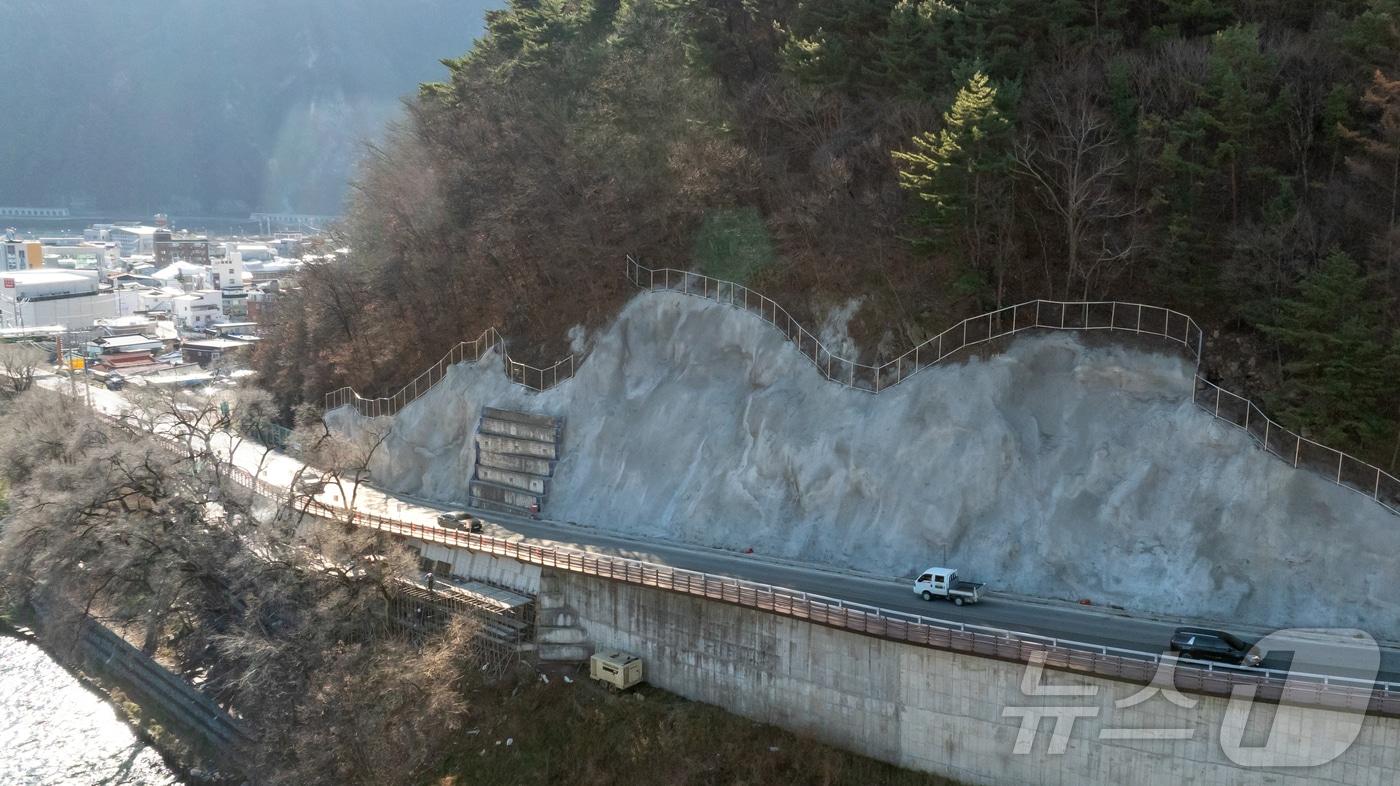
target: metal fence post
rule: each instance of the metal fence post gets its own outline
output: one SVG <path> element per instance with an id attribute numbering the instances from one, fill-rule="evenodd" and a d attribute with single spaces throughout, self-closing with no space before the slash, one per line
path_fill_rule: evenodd
<path id="1" fill-rule="evenodd" d="M 1338 451 L 1339 460 L 1338 461 L 1337 482 L 1340 486 L 1342 482 L 1342 475 L 1344 454 Z"/>
<path id="2" fill-rule="evenodd" d="M 1219 418 L 1219 414 L 1221 393 L 1221 388 L 1215 385 L 1217 392 L 1214 415 L 1215 418 Z"/>
<path id="3" fill-rule="evenodd" d="M 1301 435 L 1295 435 L 1296 440 L 1295 457 L 1293 462 L 1293 466 L 1296 470 L 1299 464 L 1301 449 Z"/>

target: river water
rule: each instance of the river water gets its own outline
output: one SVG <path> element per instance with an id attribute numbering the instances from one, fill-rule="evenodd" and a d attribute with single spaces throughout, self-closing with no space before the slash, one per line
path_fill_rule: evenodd
<path id="1" fill-rule="evenodd" d="M 91 692 L 33 643 L 0 634 L 0 784 L 7 786 L 167 786 L 181 783 L 153 749 L 143 743 L 103 699 Z"/>

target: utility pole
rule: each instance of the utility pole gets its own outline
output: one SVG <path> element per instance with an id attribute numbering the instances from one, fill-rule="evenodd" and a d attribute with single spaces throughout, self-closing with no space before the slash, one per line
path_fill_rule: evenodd
<path id="1" fill-rule="evenodd" d="M 59 364 L 65 368 L 70 382 L 70 397 L 76 398 L 76 382 L 71 363 L 66 356 L 63 339 L 65 334 L 59 334 L 56 340 L 56 351 Z"/>

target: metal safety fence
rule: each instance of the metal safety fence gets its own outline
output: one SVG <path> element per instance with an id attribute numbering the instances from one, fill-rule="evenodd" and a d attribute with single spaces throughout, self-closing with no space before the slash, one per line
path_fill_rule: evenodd
<path id="1" fill-rule="evenodd" d="M 774 301 L 744 286 L 691 272 L 644 267 L 629 257 L 626 270 L 630 281 L 645 290 L 668 290 L 709 299 L 755 314 L 780 330 L 827 379 L 850 387 L 878 394 L 921 370 L 958 354 L 963 349 L 1029 330 L 1117 331 L 1165 338 L 1180 346 L 1198 367 L 1204 351 L 1204 332 L 1191 317 L 1167 308 L 1115 301 L 1031 301 L 968 318 L 894 359 L 876 366 L 837 356 Z M 1345 488 L 1372 498 L 1392 513 L 1400 515 L 1400 480 L 1377 466 L 1289 431 L 1270 419 L 1252 401 L 1225 390 L 1196 373 L 1193 402 L 1217 418 L 1244 431 L 1265 451 L 1299 469 L 1308 469 Z"/>
<path id="2" fill-rule="evenodd" d="M 627 278 L 641 289 L 673 291 L 713 300 L 756 315 L 782 332 L 826 379 L 856 389 L 878 393 L 904 381 L 921 370 L 959 354 L 962 350 L 1029 330 L 1119 331 L 1162 337 L 1182 345 L 1188 353 L 1198 360 L 1203 346 L 1203 331 L 1190 317 L 1167 308 L 1115 301 L 1030 301 L 967 318 L 891 360 L 878 364 L 867 364 L 837 354 L 794 319 L 790 312 L 769 298 L 742 285 L 691 272 L 667 268 L 649 269 L 629 257 L 627 261 Z"/>
<path id="3" fill-rule="evenodd" d="M 826 379 L 853 389 L 879 394 L 922 370 L 955 357 L 964 357 L 964 350 L 1028 331 L 1107 331 L 1161 338 L 1180 348 L 1198 368 L 1204 351 L 1204 331 L 1192 317 L 1165 307 L 1118 301 L 1068 301 L 1034 300 L 967 318 L 893 359 L 873 365 L 836 354 L 775 301 L 743 285 L 673 268 L 648 268 L 630 257 L 626 258 L 626 278 L 644 291 L 671 291 L 708 299 L 756 315 L 784 334 Z M 1220 420 L 1243 430 L 1265 451 L 1299 469 L 1309 470 L 1340 486 L 1371 498 L 1389 511 L 1400 516 L 1400 479 L 1372 464 L 1288 430 L 1266 417 L 1255 403 L 1223 389 L 1197 374 L 1193 402 Z M 573 354 L 542 369 L 511 359 L 500 334 L 492 327 L 474 341 L 461 343 L 393 396 L 366 400 L 347 387 L 326 395 L 326 411 L 348 404 L 367 417 L 392 415 L 442 381 L 451 365 L 477 360 L 498 347 L 509 379 L 533 390 L 544 390 L 575 375 L 577 358 Z"/>
<path id="4" fill-rule="evenodd" d="M 507 376 L 514 382 L 536 391 L 545 390 L 573 376 L 576 369 L 576 357 L 571 354 L 547 367 L 536 367 L 511 358 L 503 338 L 493 326 L 473 340 L 458 343 L 435 364 L 390 396 L 366 399 L 360 396 L 349 386 L 325 394 L 325 410 L 330 411 L 342 406 L 353 406 L 360 415 L 368 417 L 392 416 L 433 388 L 445 378 L 450 367 L 465 362 L 477 362 L 493 350 L 498 350 Z"/>
<path id="5" fill-rule="evenodd" d="M 367 527 L 389 534 L 512 559 L 524 563 L 722 602 L 860 634 L 953 652 L 1022 663 L 1041 662 L 1052 668 L 1144 684 L 1152 683 L 1164 669 L 1170 669 L 1174 683 L 1180 690 L 1229 697 L 1237 687 L 1250 686 L 1260 700 L 1400 717 L 1400 683 L 1351 677 L 1247 667 L 1186 659 L 1156 652 L 1134 650 L 914 614 L 773 585 L 563 547 L 537 545 L 398 519 L 326 504 L 311 498 L 298 498 L 289 487 L 275 484 L 229 461 L 218 477 L 281 505 L 296 502 L 300 508 L 316 516 Z M 178 434 L 154 434 L 169 450 L 182 451 L 187 448 Z M 120 418 L 98 413 L 104 419 L 116 423 Z"/>
<path id="6" fill-rule="evenodd" d="M 1043 660 L 1048 667 L 1137 683 L 1151 683 L 1163 668 L 1170 668 L 1179 690 L 1229 697 L 1238 686 L 1252 686 L 1260 700 L 1400 716 L 1400 684 L 1349 677 L 1234 666 L 985 626 L 898 611 L 777 586 L 646 562 L 641 560 L 590 553 L 564 547 L 531 544 L 356 511 L 309 500 L 299 504 L 315 515 L 369 527 L 389 534 L 512 559 L 518 562 L 736 605 L 856 633 L 931 648 L 1022 663 Z M 289 500 L 291 492 L 236 468 L 228 474 L 232 481 L 258 494 L 278 500 Z"/>
<path id="7" fill-rule="evenodd" d="M 1198 375 L 1195 379 L 1194 403 L 1215 417 L 1246 432 L 1256 445 L 1271 455 L 1299 469 L 1309 470 L 1338 485 L 1371 498 L 1393 514 L 1400 515 L 1400 479 L 1378 467 L 1341 451 L 1318 443 L 1285 428 L 1269 418 L 1252 401 L 1224 389 Z"/>

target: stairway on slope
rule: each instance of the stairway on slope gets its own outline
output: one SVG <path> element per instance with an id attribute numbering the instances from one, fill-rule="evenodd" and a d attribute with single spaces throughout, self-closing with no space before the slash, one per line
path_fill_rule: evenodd
<path id="1" fill-rule="evenodd" d="M 477 453 L 474 476 L 470 484 L 470 506 L 478 509 L 528 516 L 542 510 L 552 476 L 561 451 L 563 422 L 560 418 L 485 407 L 475 437 Z"/>

